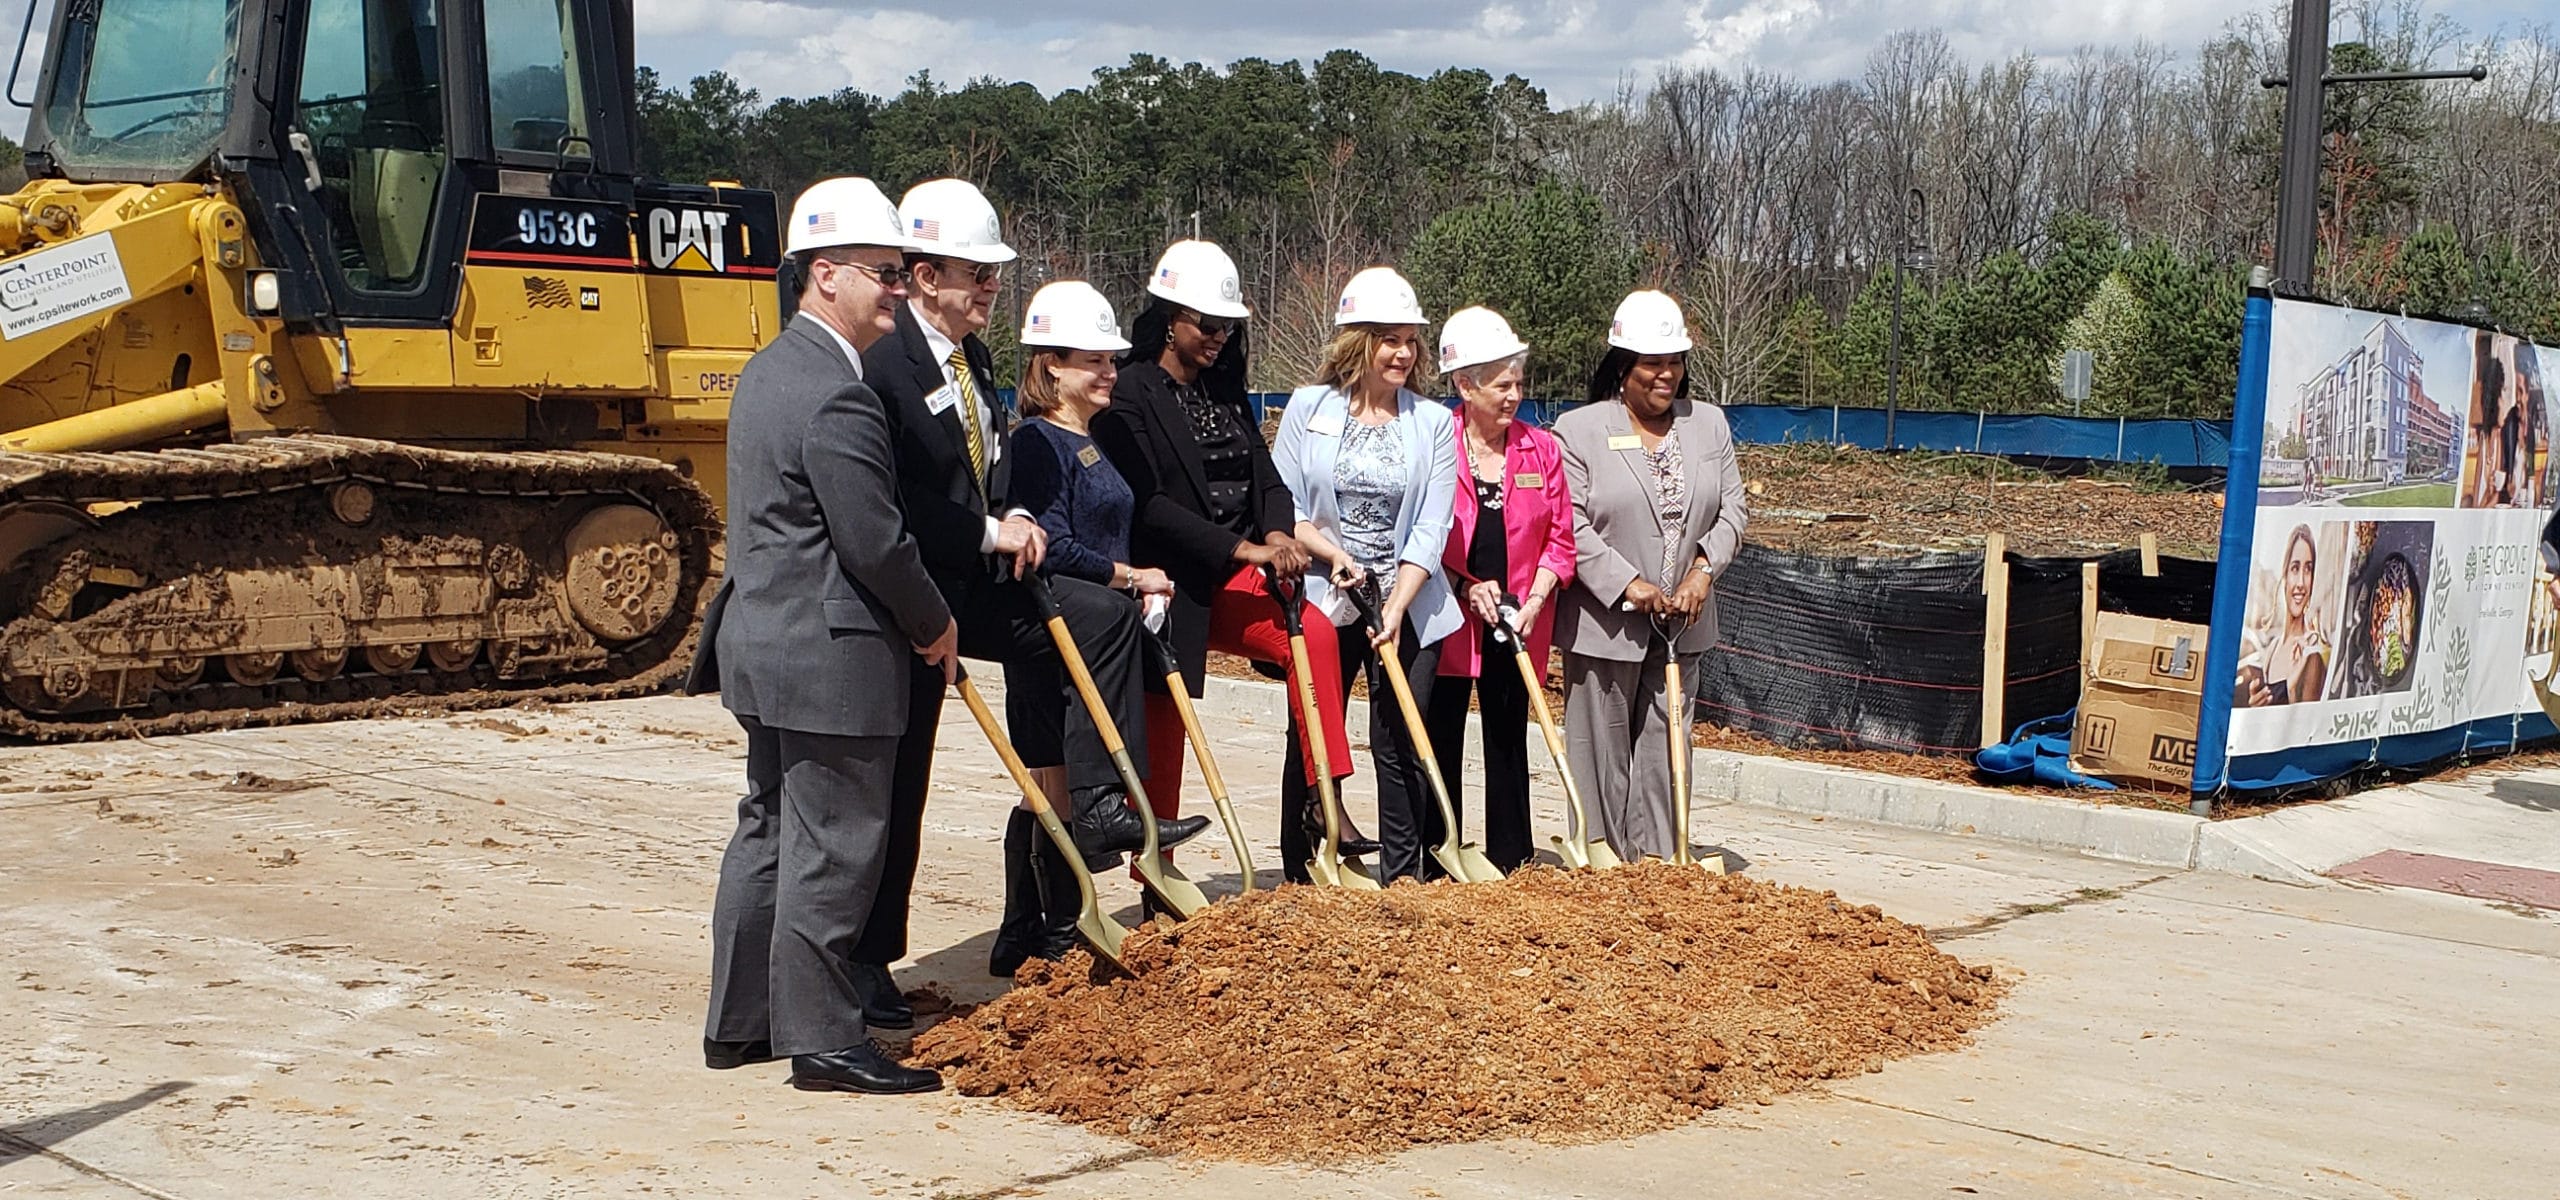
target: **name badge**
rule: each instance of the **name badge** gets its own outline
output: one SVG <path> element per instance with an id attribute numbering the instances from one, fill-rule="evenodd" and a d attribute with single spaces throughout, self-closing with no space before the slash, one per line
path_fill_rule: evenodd
<path id="1" fill-rule="evenodd" d="M 1076 457 L 1080 465 L 1087 467 L 1092 467 L 1098 462 L 1101 456 L 1098 448 L 1092 445 L 1087 445 L 1080 449 Z"/>
<path id="2" fill-rule="evenodd" d="M 925 402 L 930 414 L 939 415 L 954 408 L 959 403 L 960 395 L 955 384 L 947 384 L 926 397 Z"/>
<path id="3" fill-rule="evenodd" d="M 1345 415 L 1340 413 L 1318 414 L 1310 418 L 1307 429 L 1310 434 L 1325 436 L 1340 436 L 1344 428 Z"/>
<path id="4" fill-rule="evenodd" d="M 1515 474 L 1513 482 L 1515 487 L 1536 489 L 1543 487 L 1543 474 L 1535 472 L 1523 472 Z"/>
<path id="5" fill-rule="evenodd" d="M 1608 449 L 1613 451 L 1638 450 L 1642 449 L 1642 442 L 1639 435 L 1612 435 L 1608 440 Z"/>

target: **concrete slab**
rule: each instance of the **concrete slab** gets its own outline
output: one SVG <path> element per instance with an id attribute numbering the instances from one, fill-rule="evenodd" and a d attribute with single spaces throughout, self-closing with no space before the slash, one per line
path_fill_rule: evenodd
<path id="1" fill-rule="evenodd" d="M 2211 822 L 2200 836 L 2198 867 L 2298 882 L 2313 880 L 2346 863 L 2390 850 L 2440 855 L 2533 870 L 2560 871 L 2560 769 L 2544 768 L 2512 772 L 2482 771 L 2457 780 L 2439 780 L 2379 789 L 2330 802 L 2302 805 L 2254 817 Z"/>
<path id="2" fill-rule="evenodd" d="M 789 1091 L 778 1067 L 707 1073 L 695 1058 L 707 958 L 706 915 L 740 770 L 724 717 L 711 701 L 660 698 L 505 716 L 536 735 L 432 718 L 95 746 L 0 749 L 0 773 L 95 770 L 111 811 L 76 793 L 14 809 L 0 825 L 0 896 L 14 935 L 0 944 L 0 1130 L 44 1153 L 1 1139 L 0 1191 L 49 1196 L 768 1194 L 798 1196 L 1593 1196 L 1698 1194 L 2327 1197 L 2544 1195 L 2560 1172 L 2560 1048 L 2542 1036 L 2560 983 L 2560 925 L 2416 891 L 2289 887 L 1735 803 L 1702 806 L 1699 827 L 1751 872 L 1880 904 L 2018 980 L 2003 1017 L 1971 1048 L 1646 1138 L 1594 1146 L 1446 1146 L 1338 1168 L 1276 1168 L 1166 1161 L 1095 1133 L 952 1094 L 883 1102 Z M 1010 797 L 963 712 L 947 712 L 906 984 L 979 1002 L 1006 986 L 982 973 L 998 896 L 995 835 Z M 1278 728 L 1220 717 L 1219 754 L 1261 853 L 1276 825 Z M 204 761 L 314 784 L 291 791 L 226 792 L 190 775 Z M 1226 865 L 1185 852 L 1214 893 L 1234 886 Z M 1134 919 L 1135 888 L 1106 879 L 1107 901 Z"/>

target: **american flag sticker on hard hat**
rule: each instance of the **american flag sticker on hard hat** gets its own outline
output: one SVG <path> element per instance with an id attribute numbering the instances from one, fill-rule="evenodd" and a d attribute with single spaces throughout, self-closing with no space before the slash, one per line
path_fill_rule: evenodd
<path id="1" fill-rule="evenodd" d="M 1046 334 L 1051 332 L 1052 323 L 1050 315 L 1034 313 L 1029 317 L 1028 326 L 1031 333 L 1038 334 Z"/>
<path id="2" fill-rule="evenodd" d="M 1338 312 L 1348 314 L 1356 311 L 1357 303 L 1356 296 L 1346 294 L 1339 300 Z"/>
<path id="3" fill-rule="evenodd" d="M 821 210 L 807 214 L 805 221 L 807 232 L 814 234 L 828 234 L 836 231 L 836 214 L 831 210 Z"/>
<path id="4" fill-rule="evenodd" d="M 1167 287 L 1179 287 L 1179 273 L 1170 267 L 1160 269 L 1157 274 L 1158 282 Z"/>
<path id="5" fill-rule="evenodd" d="M 926 241 L 940 241 L 940 228 L 938 220 L 918 218 L 912 221 L 912 230 L 918 239 Z"/>
<path id="6" fill-rule="evenodd" d="M 1440 351 L 1440 361 L 1444 367 L 1450 364 L 1459 354 L 1459 347 L 1452 344 L 1443 346 Z"/>

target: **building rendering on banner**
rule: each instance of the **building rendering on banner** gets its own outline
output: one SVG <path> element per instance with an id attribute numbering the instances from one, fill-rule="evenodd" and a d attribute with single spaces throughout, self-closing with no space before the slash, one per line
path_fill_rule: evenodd
<path id="1" fill-rule="evenodd" d="M 2422 382 L 2424 359 L 2390 319 L 2377 319 L 2361 342 L 2347 350 L 2327 370 L 2300 384 L 2302 435 L 2312 476 L 2332 483 L 2392 483 L 2448 477 L 2455 464 L 2457 427 L 2451 414 L 2427 395 Z"/>

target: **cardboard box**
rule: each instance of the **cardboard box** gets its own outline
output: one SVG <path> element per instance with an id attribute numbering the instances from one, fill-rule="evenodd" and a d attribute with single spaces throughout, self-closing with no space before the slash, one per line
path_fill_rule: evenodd
<path id="1" fill-rule="evenodd" d="M 2071 756 L 2071 768 L 2085 775 L 2140 778 L 2186 788 L 2192 784 L 2207 626 L 2099 612 L 2092 641 L 2083 659 L 2083 685 Z"/>

